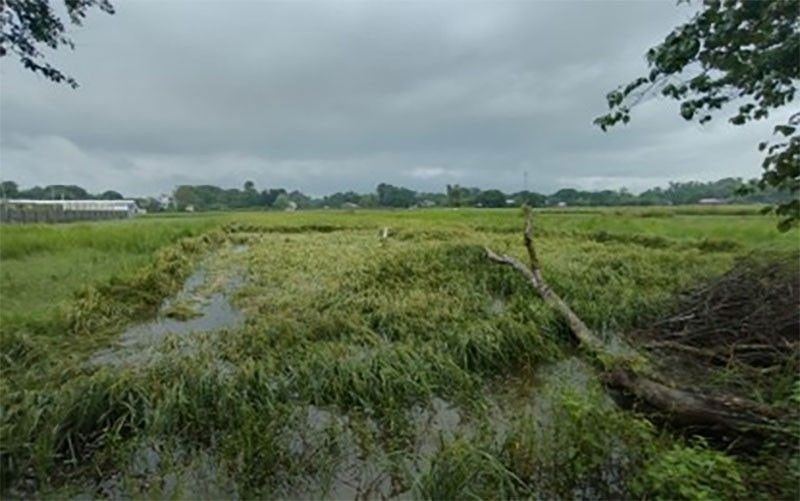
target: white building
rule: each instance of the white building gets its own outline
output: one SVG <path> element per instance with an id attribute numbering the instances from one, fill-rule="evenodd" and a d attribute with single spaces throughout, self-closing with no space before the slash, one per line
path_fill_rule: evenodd
<path id="1" fill-rule="evenodd" d="M 110 212 L 124 214 L 131 217 L 138 212 L 138 208 L 134 200 L 43 200 L 21 199 L 10 199 L 3 202 L 10 207 L 51 207 L 59 209 L 65 212 Z"/>
<path id="2" fill-rule="evenodd" d="M 44 222 L 61 222 L 81 220 L 121 219 L 134 217 L 140 212 L 134 200 L 43 200 L 21 199 L 10 199 L 0 202 L 0 220 L 8 222 Z"/>
<path id="3" fill-rule="evenodd" d="M 719 205 L 724 204 L 727 202 L 725 200 L 717 198 L 703 198 L 698 201 L 699 204 L 708 205 Z"/>
<path id="4" fill-rule="evenodd" d="M 167 210 L 171 208 L 174 204 L 174 200 L 172 196 L 168 194 L 161 194 L 157 199 L 160 209 Z"/>

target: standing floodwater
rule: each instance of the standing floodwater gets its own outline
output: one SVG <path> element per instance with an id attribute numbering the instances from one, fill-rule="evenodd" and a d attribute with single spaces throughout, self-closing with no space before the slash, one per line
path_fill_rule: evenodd
<path id="1" fill-rule="evenodd" d="M 242 285 L 242 279 L 237 273 L 225 278 L 219 290 L 208 292 L 209 274 L 205 269 L 199 269 L 187 279 L 182 290 L 174 297 L 164 301 L 156 318 L 148 322 L 135 325 L 126 330 L 113 346 L 99 351 L 93 355 L 88 364 L 94 366 L 108 365 L 115 366 L 143 364 L 158 356 L 160 343 L 173 336 L 185 336 L 192 333 L 209 332 L 233 328 L 242 324 L 245 316 L 231 305 L 230 295 Z"/>

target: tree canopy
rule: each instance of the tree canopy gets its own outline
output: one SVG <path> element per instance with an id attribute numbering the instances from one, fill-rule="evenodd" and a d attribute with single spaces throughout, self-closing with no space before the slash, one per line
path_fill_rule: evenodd
<path id="1" fill-rule="evenodd" d="M 668 34 L 662 43 L 648 50 L 646 57 L 650 72 L 607 94 L 610 112 L 594 120 L 604 130 L 619 123 L 629 123 L 631 109 L 645 98 L 657 93 L 680 102 L 680 114 L 685 119 L 706 123 L 726 105 L 737 105 L 727 119 L 733 125 L 743 125 L 755 120 L 767 119 L 771 111 L 793 102 L 800 74 L 800 2 L 792 0 L 706 0 L 694 17 Z M 797 129 L 800 124 L 800 113 L 794 113 L 786 123 L 778 123 L 774 128 L 775 141 L 761 143 L 758 148 L 765 153 L 762 176 L 758 183 L 759 188 L 773 187 L 788 191 L 792 196 L 790 200 L 779 205 L 775 211 L 782 217 L 780 228 L 786 229 L 800 221 L 800 137 Z"/>
<path id="2" fill-rule="evenodd" d="M 672 182 L 665 188 L 655 187 L 636 195 L 624 189 L 592 191 L 565 188 L 548 195 L 529 191 L 506 193 L 500 190 L 448 185 L 443 193 L 421 192 L 382 183 L 372 193 L 339 192 L 319 197 L 306 195 L 298 190 L 289 191 L 283 188 L 270 188 L 259 191 L 252 181 L 244 183 L 244 189 L 224 188 L 212 185 L 180 185 L 169 195 L 137 198 L 137 204 L 151 211 L 185 210 L 190 206 L 196 211 L 285 208 L 292 202 L 299 209 L 344 208 L 373 208 L 382 207 L 399 208 L 422 207 L 480 207 L 489 208 L 527 205 L 531 207 L 556 207 L 564 205 L 574 207 L 681 205 L 702 203 L 749 204 L 770 204 L 786 202 L 789 197 L 787 193 L 773 188 L 742 194 L 737 190 L 745 182 L 739 178 L 726 178 L 710 182 Z M 111 190 L 93 195 L 82 187 L 73 185 L 49 185 L 22 189 L 14 181 L 1 181 L 0 186 L 0 199 L 63 199 L 67 200 L 88 199 L 124 199 L 121 193 Z"/>
<path id="3" fill-rule="evenodd" d="M 67 35 L 67 25 L 55 12 L 49 0 L 3 0 L 0 4 L 0 57 L 13 53 L 27 69 L 40 74 L 57 83 L 66 83 L 74 88 L 78 85 L 75 79 L 67 75 L 47 62 L 42 48 L 57 49 L 63 45 L 74 49 L 74 43 Z M 112 15 L 115 11 L 109 0 L 64 0 L 67 15 L 72 25 L 81 25 L 90 9 L 97 8 Z"/>

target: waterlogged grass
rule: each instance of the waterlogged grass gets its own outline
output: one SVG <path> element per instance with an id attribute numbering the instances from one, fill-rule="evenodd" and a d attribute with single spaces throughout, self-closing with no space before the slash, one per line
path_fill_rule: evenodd
<path id="1" fill-rule="evenodd" d="M 113 277 L 128 277 L 151 262 L 155 251 L 181 238 L 195 236 L 219 224 L 217 217 L 177 221 L 143 219 L 139 220 L 67 225 L 0 225 L 0 322 L 9 326 L 26 323 L 34 325 L 49 324 L 55 321 L 63 302 L 68 299 L 81 287 L 89 284 L 105 282 Z"/>
<path id="2" fill-rule="evenodd" d="M 438 211 L 274 213 L 150 218 L 132 222 L 76 226 L 0 228 L 3 363 L 0 426 L 0 464 L 5 492 L 58 497 L 77 494 L 150 497 L 376 497 L 400 494 L 439 499 L 478 497 L 560 497 L 739 496 L 747 490 L 739 462 L 698 442 L 687 443 L 656 428 L 643 417 L 618 408 L 605 395 L 591 367 L 576 362 L 574 346 L 561 320 L 534 298 L 526 282 L 513 271 L 487 263 L 481 246 L 521 256 L 518 211 L 442 210 Z M 779 235 L 769 219 L 742 214 L 689 216 L 666 213 L 591 211 L 578 213 L 543 213 L 536 217 L 539 251 L 548 281 L 592 327 L 603 333 L 620 332 L 666 308 L 675 292 L 725 271 L 737 256 L 760 248 L 792 249 L 798 235 Z M 231 299 L 247 318 L 241 327 L 170 337 L 151 347 L 161 355 L 114 368 L 86 363 L 132 323 L 151 318 L 163 299 L 176 293 L 200 261 L 210 268 L 209 277 L 241 276 L 244 282 Z M 40 282 L 56 271 L 74 279 L 70 286 L 48 288 Z M 87 275 L 80 281 L 64 269 L 69 260 Z M 390 239 L 378 238 L 383 227 L 390 227 Z"/>

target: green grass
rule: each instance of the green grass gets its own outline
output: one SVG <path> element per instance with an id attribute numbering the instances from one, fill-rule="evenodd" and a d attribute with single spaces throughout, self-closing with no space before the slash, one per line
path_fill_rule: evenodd
<path id="1" fill-rule="evenodd" d="M 575 385 L 552 384 L 566 378 L 550 369 L 574 358 L 575 348 L 562 322 L 536 299 L 521 276 L 486 261 L 481 246 L 522 256 L 519 210 L 432 210 L 428 211 L 329 211 L 286 213 L 241 213 L 146 217 L 135 221 L 59 226 L 0 227 L 1 378 L 0 453 L 3 487 L 21 494 L 31 484 L 39 495 L 57 497 L 85 493 L 95 494 L 101 481 L 119 496 L 190 496 L 199 483 L 210 486 L 206 494 L 234 491 L 245 497 L 316 497 L 351 492 L 341 477 L 349 471 L 381 471 L 368 492 L 405 492 L 422 498 L 440 498 L 595 495 L 634 496 L 671 492 L 716 496 L 740 495 L 740 464 L 730 457 L 658 430 L 641 416 L 610 406 L 592 372 L 572 374 Z M 538 249 L 548 281 L 594 329 L 604 333 L 622 332 L 665 309 L 676 292 L 726 271 L 737 256 L 768 250 L 781 252 L 797 250 L 797 233 L 779 234 L 771 218 L 713 209 L 710 214 L 663 209 L 541 211 L 536 217 Z M 94 352 L 110 345 L 127 325 L 153 316 L 162 299 L 175 293 L 201 260 L 213 279 L 241 273 L 245 281 L 232 300 L 248 319 L 242 327 L 171 338 L 154 347 L 162 356 L 116 368 L 86 365 Z M 420 419 L 436 399 L 448 402 L 459 416 L 457 425 L 425 428 Z M 156 449 L 158 462 L 141 473 L 137 457 Z M 689 475 L 673 475 L 680 457 L 695 465 Z M 557 433 L 536 423 L 544 416 L 559 424 Z M 388 226 L 393 236 L 382 242 L 378 232 Z M 513 392 L 515 381 L 523 381 L 524 391 Z M 714 471 L 708 479 L 695 470 Z"/>
<path id="2" fill-rule="evenodd" d="M 208 217 L 178 222 L 164 219 L 147 219 L 86 224 L 62 225 L 0 226 L 0 296 L 2 303 L 0 322 L 14 324 L 13 318 L 25 317 L 39 321 L 52 319 L 62 302 L 69 299 L 80 286 L 107 281 L 112 277 L 126 277 L 150 263 L 155 251 L 181 238 L 196 235 L 218 225 L 218 218 Z"/>

